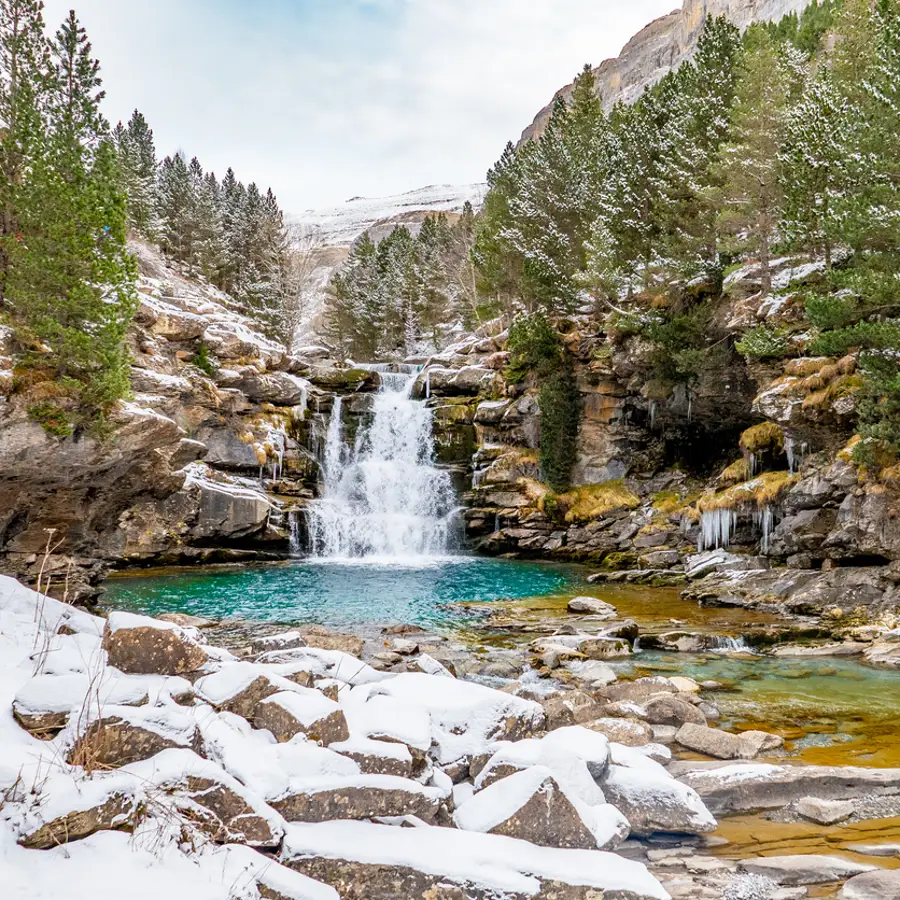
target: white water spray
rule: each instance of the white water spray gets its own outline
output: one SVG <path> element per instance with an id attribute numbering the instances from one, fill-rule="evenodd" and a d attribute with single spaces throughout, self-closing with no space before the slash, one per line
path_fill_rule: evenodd
<path id="1" fill-rule="evenodd" d="M 410 395 L 417 373 L 381 371 L 381 390 L 375 397 L 369 427 L 361 426 L 352 449 L 343 442 L 341 398 L 336 398 L 328 428 L 323 459 L 324 484 L 321 500 L 309 505 L 309 528 L 313 555 L 321 558 L 398 560 L 412 563 L 447 553 L 456 500 L 449 474 L 435 467 L 431 412 L 422 401 L 413 400 Z"/>

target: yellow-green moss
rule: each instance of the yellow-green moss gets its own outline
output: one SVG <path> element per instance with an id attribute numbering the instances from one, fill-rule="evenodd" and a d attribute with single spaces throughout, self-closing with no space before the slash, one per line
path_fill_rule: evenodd
<path id="1" fill-rule="evenodd" d="M 593 521 L 617 509 L 635 509 L 640 503 L 640 499 L 626 487 L 623 480 L 617 480 L 575 488 L 557 498 L 561 508 L 565 510 L 565 519 L 568 523 Z"/>
<path id="2" fill-rule="evenodd" d="M 746 459 L 741 457 L 726 468 L 720 475 L 718 480 L 721 484 L 728 485 L 734 485 L 746 481 L 750 474 Z"/>
<path id="3" fill-rule="evenodd" d="M 663 491 L 656 494 L 652 499 L 652 508 L 656 511 L 667 516 L 672 514 L 680 509 L 684 501 L 679 493 L 672 491 Z"/>
<path id="4" fill-rule="evenodd" d="M 784 433 L 780 426 L 772 422 L 765 422 L 747 429 L 742 435 L 739 443 L 741 450 L 745 453 L 759 453 L 767 450 L 780 451 L 784 449 Z"/>
<path id="5" fill-rule="evenodd" d="M 856 374 L 850 374 L 838 378 L 831 383 L 827 390 L 827 396 L 830 401 L 855 394 L 863 385 L 863 380 L 861 376 Z"/>
<path id="6" fill-rule="evenodd" d="M 799 476 L 786 472 L 767 472 L 753 479 L 734 486 L 724 491 L 704 497 L 699 504 L 700 511 L 706 512 L 721 509 L 735 509 L 739 507 L 754 504 L 761 509 L 776 503 L 785 492 L 798 480 Z"/>

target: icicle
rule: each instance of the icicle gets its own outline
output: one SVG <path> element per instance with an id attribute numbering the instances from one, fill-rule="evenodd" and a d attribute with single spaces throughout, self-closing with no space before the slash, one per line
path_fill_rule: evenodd
<path id="1" fill-rule="evenodd" d="M 692 424 L 692 404 L 693 400 L 690 391 L 688 393 L 688 399 L 687 418 L 688 424 Z"/>
<path id="2" fill-rule="evenodd" d="M 730 544 L 737 527 L 738 516 L 735 510 L 725 508 L 701 512 L 701 517 L 698 550 L 703 551 L 709 549 L 727 548 Z"/>
<path id="3" fill-rule="evenodd" d="M 767 553 L 769 548 L 770 538 L 775 519 L 774 511 L 771 507 L 767 506 L 762 509 L 755 512 L 753 516 L 754 524 L 762 533 L 762 537 L 760 547 L 762 553 Z"/>
<path id="4" fill-rule="evenodd" d="M 655 430 L 655 425 L 657 413 L 657 401 L 651 400 L 649 407 L 649 411 L 650 429 L 651 431 Z"/>
<path id="5" fill-rule="evenodd" d="M 426 371 L 426 400 L 431 399 L 431 371 L 430 369 Z"/>

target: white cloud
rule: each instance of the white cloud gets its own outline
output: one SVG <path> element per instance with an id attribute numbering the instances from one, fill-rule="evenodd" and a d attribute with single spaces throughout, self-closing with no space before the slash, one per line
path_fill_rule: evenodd
<path id="1" fill-rule="evenodd" d="M 571 80 L 581 66 L 616 54 L 628 38 L 651 19 L 669 11 L 674 0 L 458 0 L 255 0 L 155 0 L 152 4 L 123 0 L 77 0 L 77 10 L 101 60 L 107 93 L 106 113 L 114 122 L 140 107 L 156 132 L 160 152 L 183 149 L 220 174 L 231 164 L 240 178 L 271 184 L 288 210 L 333 204 L 350 196 L 389 194 L 437 182 L 461 183 L 481 180 L 508 140 L 514 140 L 558 87 Z M 46 0 L 48 24 L 54 25 L 65 16 L 71 0 Z"/>

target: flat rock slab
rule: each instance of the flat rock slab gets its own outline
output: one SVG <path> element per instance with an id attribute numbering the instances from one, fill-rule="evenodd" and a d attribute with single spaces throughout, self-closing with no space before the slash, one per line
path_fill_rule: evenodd
<path id="1" fill-rule="evenodd" d="M 873 769 L 860 767 L 794 766 L 748 763 L 705 767 L 684 763 L 671 770 L 680 780 L 694 788 L 714 815 L 726 815 L 756 810 L 781 808 L 807 797 L 829 800 L 850 800 L 865 795 L 891 796 L 900 795 L 900 769 Z"/>
<path id="2" fill-rule="evenodd" d="M 857 875 L 874 871 L 875 867 L 834 856 L 804 855 L 786 855 L 744 860 L 740 863 L 741 870 L 749 874 L 754 874 L 766 877 L 782 886 L 794 886 L 811 885 L 842 881 Z"/>
<path id="3" fill-rule="evenodd" d="M 900 900 L 900 871 L 896 870 L 889 871 L 879 871 L 862 874 L 851 878 L 842 888 L 838 895 L 838 900 Z"/>
<path id="4" fill-rule="evenodd" d="M 835 824 L 851 817 L 855 810 L 855 801 L 843 800 L 822 800 L 811 796 L 800 800 L 796 807 L 797 813 L 803 818 L 818 824 L 827 826 Z"/>
<path id="5" fill-rule="evenodd" d="M 576 614 L 587 614 L 601 617 L 605 619 L 611 619 L 617 617 L 617 609 L 612 605 L 599 599 L 582 596 L 574 598 L 568 602 L 567 607 L 568 612 Z"/>

